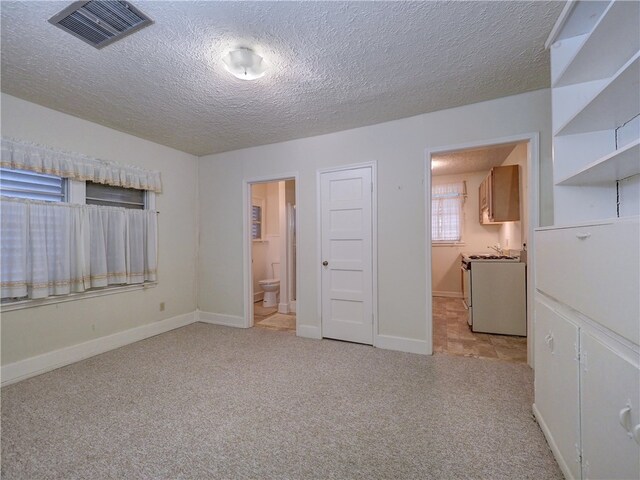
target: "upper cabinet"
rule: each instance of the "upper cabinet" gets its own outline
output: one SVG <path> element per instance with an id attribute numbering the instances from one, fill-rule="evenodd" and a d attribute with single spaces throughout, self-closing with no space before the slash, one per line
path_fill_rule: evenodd
<path id="1" fill-rule="evenodd" d="M 492 168 L 489 174 L 481 184 L 479 188 L 479 219 L 480 223 L 485 224 L 500 223 L 520 220 L 520 194 L 519 165 L 510 165 Z"/>
<path id="2" fill-rule="evenodd" d="M 555 224 L 568 224 L 636 215 L 640 212 L 640 1 L 572 1 L 567 3 L 547 42 L 551 55 L 553 151 Z"/>

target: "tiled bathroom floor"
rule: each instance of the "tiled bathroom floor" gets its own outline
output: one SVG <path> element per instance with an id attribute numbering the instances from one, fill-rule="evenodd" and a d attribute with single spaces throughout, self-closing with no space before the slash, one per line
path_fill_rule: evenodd
<path id="1" fill-rule="evenodd" d="M 278 308 L 274 307 L 262 307 L 262 301 L 254 303 L 254 324 L 255 324 L 276 313 Z"/>
<path id="2" fill-rule="evenodd" d="M 468 313 L 463 304 L 461 299 L 453 298 L 433 297 L 433 317 L 434 353 L 442 353 L 483 358 L 496 358 L 518 363 L 526 362 L 527 356 L 527 348 L 526 337 L 486 334 L 472 332 L 467 323 Z"/>
<path id="3" fill-rule="evenodd" d="M 256 302 L 254 305 L 254 326 L 271 330 L 291 332 L 295 333 L 296 329 L 296 318 L 295 314 L 281 314 L 277 313 L 277 308 L 271 307 L 266 308 L 262 306 L 262 302 Z"/>

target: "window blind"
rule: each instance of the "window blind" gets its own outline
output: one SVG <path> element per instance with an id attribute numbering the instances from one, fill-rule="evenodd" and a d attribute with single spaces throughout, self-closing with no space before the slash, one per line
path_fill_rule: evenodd
<path id="1" fill-rule="evenodd" d="M 3 196 L 44 201 L 59 202 L 64 200 L 64 181 L 61 177 L 27 171 L 0 168 L 0 194 Z"/>
<path id="2" fill-rule="evenodd" d="M 120 187 L 101 184 L 88 181 L 86 183 L 86 204 L 109 206 L 113 206 L 136 209 L 144 209 L 145 205 L 145 192 L 141 190 Z"/>

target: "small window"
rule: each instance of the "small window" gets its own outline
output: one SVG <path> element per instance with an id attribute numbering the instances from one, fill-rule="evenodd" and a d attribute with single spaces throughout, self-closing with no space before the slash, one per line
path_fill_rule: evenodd
<path id="1" fill-rule="evenodd" d="M 0 168 L 0 194 L 3 196 L 26 199 L 55 202 L 60 202 L 65 200 L 65 181 L 62 177 L 28 171 L 4 168 Z"/>
<path id="2" fill-rule="evenodd" d="M 432 243 L 462 243 L 463 208 L 464 199 L 466 196 L 466 185 L 464 181 L 459 183 L 434 185 L 432 187 Z"/>
<path id="3" fill-rule="evenodd" d="M 262 240 L 262 210 L 261 206 L 254 205 L 252 208 L 252 240 Z"/>
<path id="4" fill-rule="evenodd" d="M 260 204 L 255 204 L 258 203 L 254 200 L 252 207 L 252 220 L 251 231 L 252 239 L 257 241 L 262 240 L 263 222 L 263 206 Z"/>
<path id="5" fill-rule="evenodd" d="M 145 209 L 145 191 L 141 190 L 101 184 L 88 181 L 86 183 L 86 204 L 95 205 L 111 206 L 135 209 Z"/>

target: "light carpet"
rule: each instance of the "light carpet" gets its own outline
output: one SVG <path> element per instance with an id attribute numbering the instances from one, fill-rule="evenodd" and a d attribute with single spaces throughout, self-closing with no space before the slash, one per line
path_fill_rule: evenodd
<path id="1" fill-rule="evenodd" d="M 527 365 L 443 355 L 428 357 L 327 340 L 310 340 L 263 329 L 246 330 L 196 323 L 86 360 L 2 389 L 2 479 L 210 478 L 229 479 L 558 479 L 563 478 L 531 413 L 533 373 Z"/>

